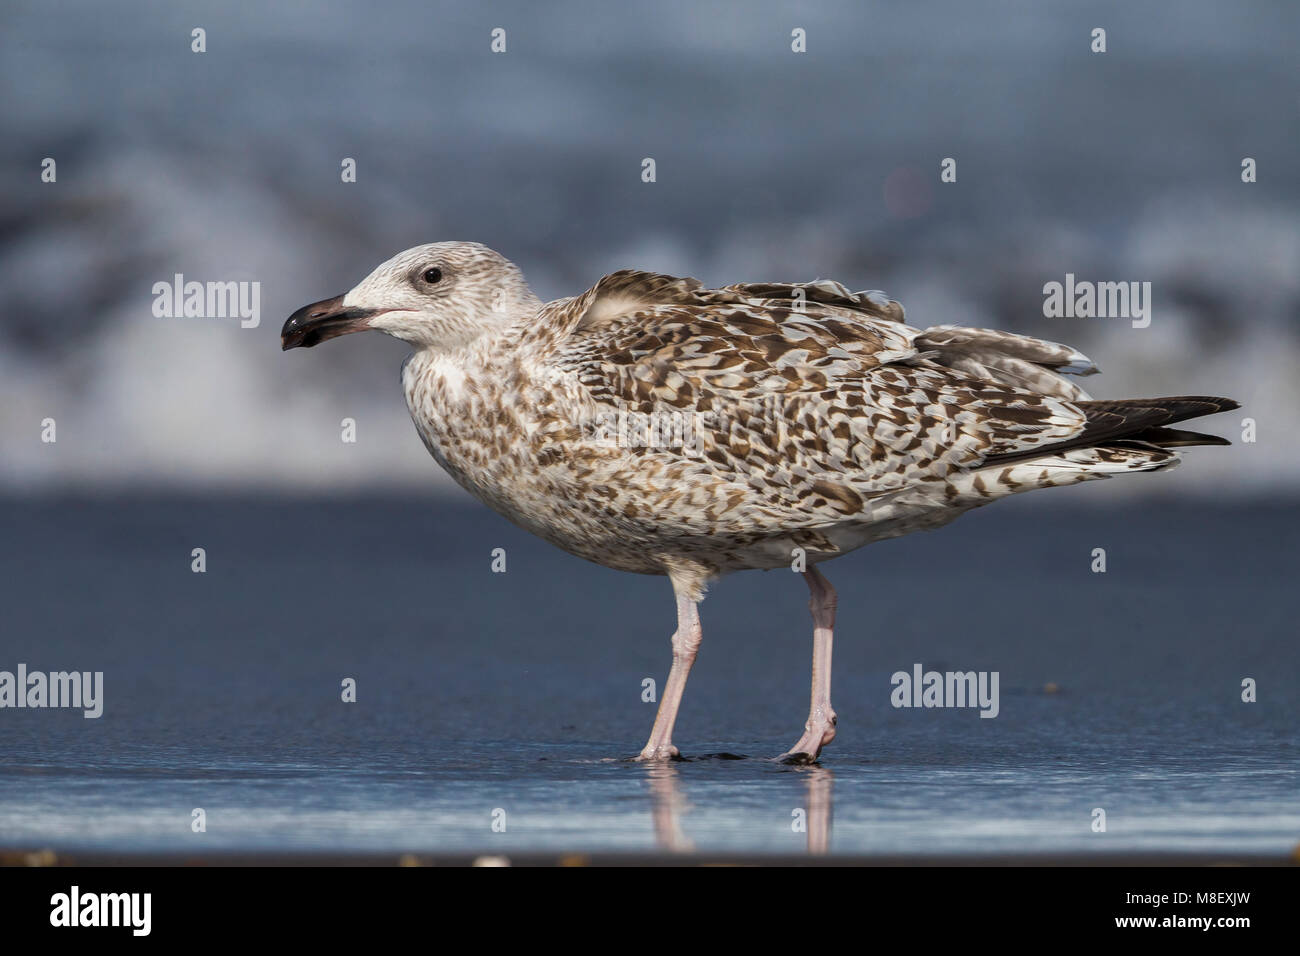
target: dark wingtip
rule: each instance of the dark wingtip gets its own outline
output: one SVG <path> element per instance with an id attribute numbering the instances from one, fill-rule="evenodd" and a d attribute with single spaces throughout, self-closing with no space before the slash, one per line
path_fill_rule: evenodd
<path id="1" fill-rule="evenodd" d="M 1240 403 L 1230 398 L 1211 396 L 1188 396 L 1161 400 L 1166 402 L 1197 403 L 1211 406 L 1212 410 L 1197 413 L 1198 416 L 1233 410 L 1241 407 Z"/>
<path id="2" fill-rule="evenodd" d="M 1163 448 L 1200 446 L 1228 446 L 1233 444 L 1228 440 L 1219 436 L 1199 432 L 1159 427 L 1145 429 L 1130 436 L 1126 440 L 1143 441 Z"/>
<path id="3" fill-rule="evenodd" d="M 1181 396 L 1149 400 L 1151 404 L 1163 404 L 1181 418 L 1190 417 L 1198 417 L 1236 409 L 1241 407 L 1240 403 L 1232 399 L 1223 397 L 1195 395 L 1197 396 Z M 1207 410 L 1198 410 L 1195 406 L 1208 406 Z"/>
<path id="4" fill-rule="evenodd" d="M 1240 403 L 1230 398 L 1204 395 L 1184 395 L 1145 400 L 1120 400 L 1120 404 L 1130 402 L 1137 406 L 1163 406 L 1176 414 L 1197 417 L 1240 408 Z"/>

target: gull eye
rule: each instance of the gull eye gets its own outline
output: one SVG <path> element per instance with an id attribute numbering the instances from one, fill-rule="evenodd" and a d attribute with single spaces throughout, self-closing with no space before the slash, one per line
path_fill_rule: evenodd
<path id="1" fill-rule="evenodd" d="M 438 268 L 434 267 L 428 269 L 423 272 L 422 277 L 424 281 L 430 284 L 437 284 L 442 278 L 442 271 Z"/>

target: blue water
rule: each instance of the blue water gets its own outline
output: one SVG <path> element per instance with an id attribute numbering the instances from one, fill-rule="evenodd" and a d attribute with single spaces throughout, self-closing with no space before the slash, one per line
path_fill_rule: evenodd
<path id="1" fill-rule="evenodd" d="M 640 700 L 643 678 L 665 679 L 674 610 L 666 581 L 611 572 L 560 553 L 473 504 L 431 498 L 0 500 L 0 577 L 4 582 L 0 669 L 103 670 L 106 708 L 97 721 L 63 710 L 0 710 L 0 846 L 120 851 L 229 849 L 430 852 L 669 850 L 926 854 L 1124 851 L 1289 852 L 1300 840 L 1296 726 L 1300 726 L 1294 502 L 1219 507 L 1193 503 L 1114 506 L 1058 491 L 991 506 L 939 532 L 873 546 L 824 566 L 840 593 L 834 689 L 840 732 L 817 768 L 791 768 L 769 761 L 796 740 L 806 715 L 810 646 L 805 587 L 789 572 L 747 573 L 720 582 L 702 607 L 705 640 L 674 736 L 687 760 L 660 768 L 630 762 L 648 734 L 656 706 Z M 891 708 L 889 675 L 918 662 L 937 670 L 998 670 L 1002 684 L 999 716 L 981 720 L 973 710 Z M 490 572 L 491 549 L 506 548 L 507 573 Z M 1089 571 L 1094 547 L 1107 549 L 1107 573 Z M 1244 677 L 1258 681 L 1257 703 L 1239 700 Z M 190 572 L 193 547 L 206 548 L 207 572 Z M 357 680 L 357 703 L 339 700 L 344 677 Z M 206 811 L 207 832 L 190 832 L 192 809 Z M 1106 810 L 1106 833 L 1091 831 L 1094 808 Z"/>

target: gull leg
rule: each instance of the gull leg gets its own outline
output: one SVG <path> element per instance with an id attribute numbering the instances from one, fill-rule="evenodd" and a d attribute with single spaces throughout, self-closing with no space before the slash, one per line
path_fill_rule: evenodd
<path id="1" fill-rule="evenodd" d="M 835 591 L 829 582 L 813 565 L 804 574 L 811 593 L 810 606 L 814 623 L 814 644 L 813 653 L 810 714 L 803 735 L 797 743 L 779 759 L 793 763 L 809 763 L 816 760 L 822 748 L 835 738 L 837 718 L 830 701 L 832 646 L 837 599 Z"/>
<path id="2" fill-rule="evenodd" d="M 690 596 L 689 589 L 674 579 L 673 584 L 677 600 L 678 626 L 672 638 L 673 662 L 664 689 L 650 738 L 638 759 L 643 760 L 668 759 L 679 755 L 679 751 L 671 742 L 672 732 L 688 675 L 702 639 L 702 631 L 698 614 L 698 602 Z"/>

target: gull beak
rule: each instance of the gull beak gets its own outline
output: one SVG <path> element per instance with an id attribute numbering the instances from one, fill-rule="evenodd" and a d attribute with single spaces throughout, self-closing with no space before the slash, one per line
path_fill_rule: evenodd
<path id="1" fill-rule="evenodd" d="M 343 308 L 343 295 L 308 305 L 294 312 L 286 322 L 281 333 L 282 351 L 298 347 L 312 347 L 326 340 L 346 334 L 366 330 L 369 326 L 369 320 L 375 313 L 374 309 L 352 308 Z"/>

